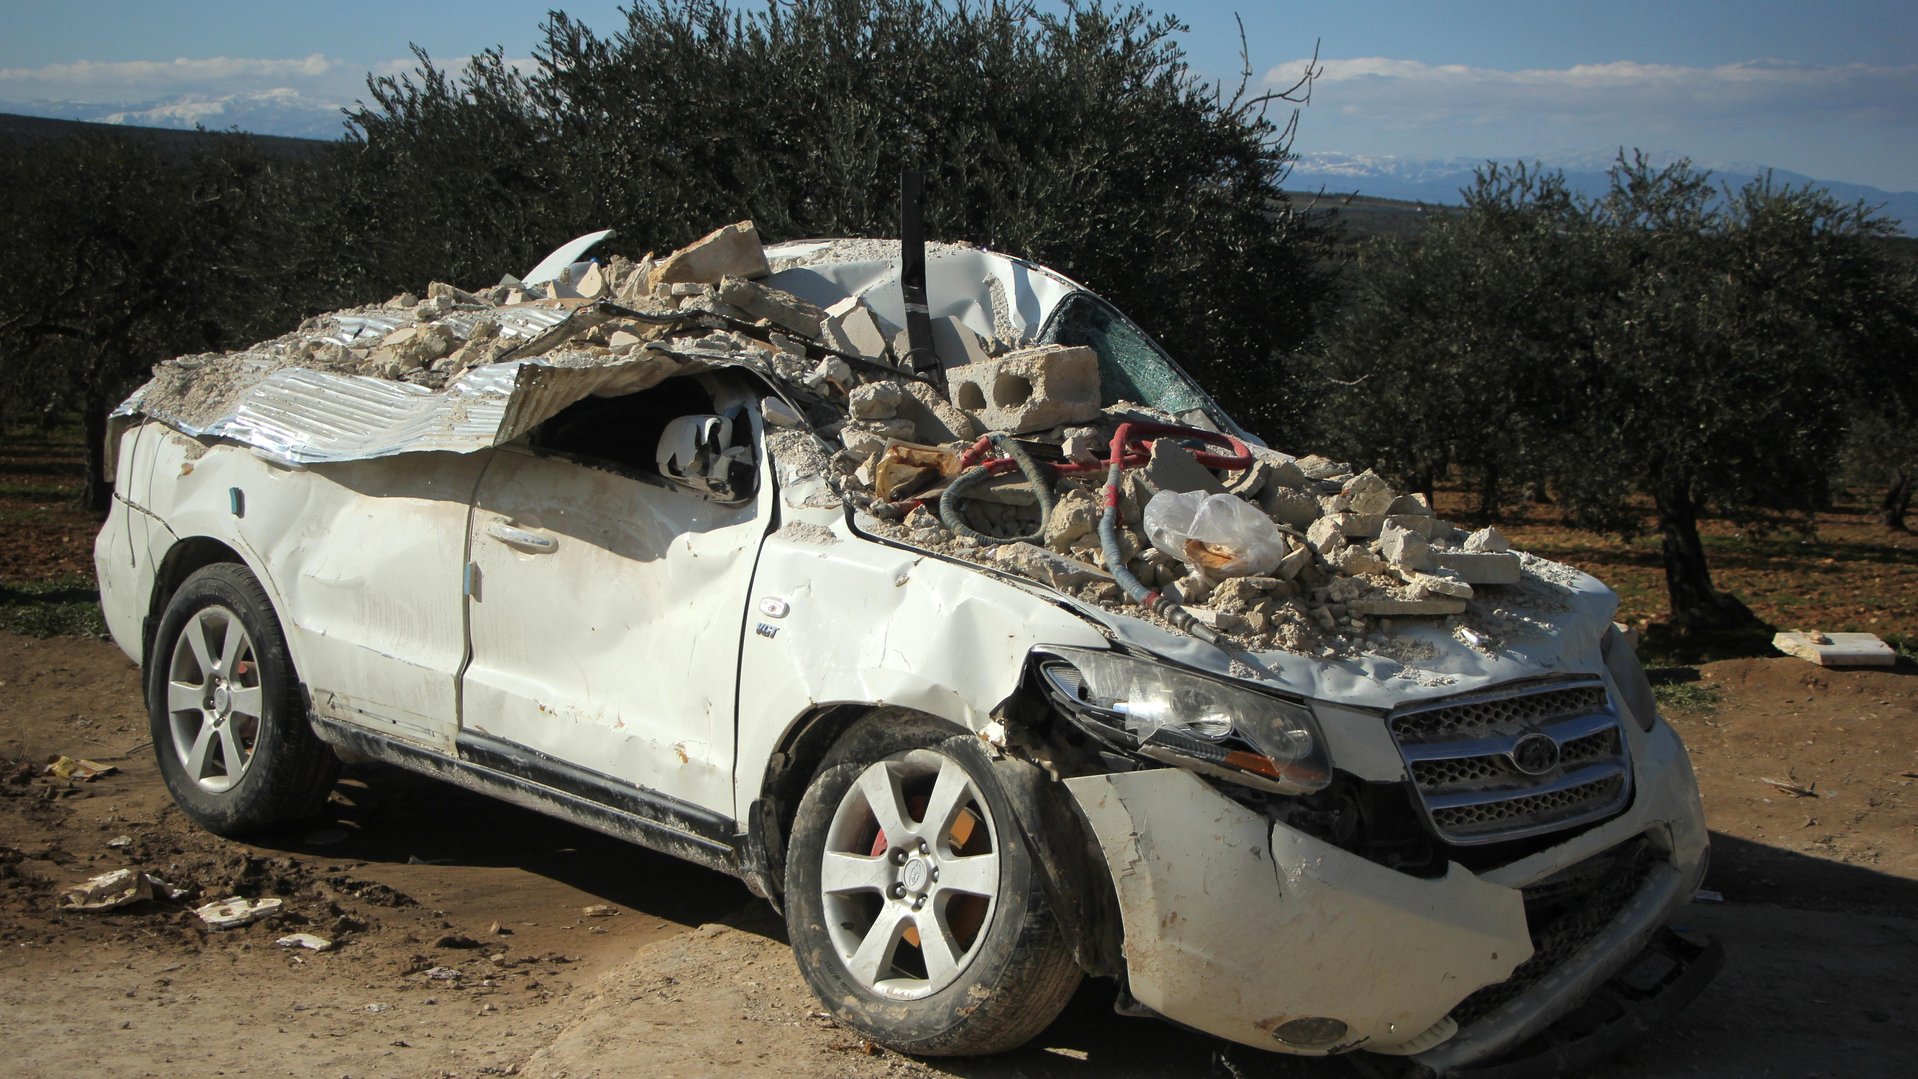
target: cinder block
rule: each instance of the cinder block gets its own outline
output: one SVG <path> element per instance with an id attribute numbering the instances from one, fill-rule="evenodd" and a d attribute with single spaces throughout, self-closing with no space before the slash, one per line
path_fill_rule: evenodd
<path id="1" fill-rule="evenodd" d="M 988 362 L 967 364 L 947 372 L 953 404 L 975 417 L 986 430 L 1024 434 L 1064 424 L 1088 422 L 1100 416 L 1100 389 L 1096 355 L 1091 348 L 1050 346 L 1014 352 Z"/>

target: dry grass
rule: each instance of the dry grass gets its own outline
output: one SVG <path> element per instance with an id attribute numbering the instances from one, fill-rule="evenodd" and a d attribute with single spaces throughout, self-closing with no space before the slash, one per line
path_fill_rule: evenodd
<path id="1" fill-rule="evenodd" d="M 1918 640 L 1918 535 L 1890 531 L 1877 521 L 1875 510 L 1878 491 L 1843 491 L 1837 504 L 1801 527 L 1764 534 L 1743 533 L 1724 521 L 1706 521 L 1701 527 L 1716 587 L 1737 595 L 1761 618 L 1783 629 L 1873 633 L 1909 650 Z M 1606 582 L 1620 594 L 1620 621 L 1641 627 L 1661 621 L 1669 614 L 1659 541 L 1654 533 L 1627 539 L 1564 527 L 1552 505 L 1529 505 L 1497 526 L 1520 548 L 1579 567 Z M 1468 523 L 1467 500 L 1461 492 L 1440 490 L 1437 510 L 1460 524 Z"/>

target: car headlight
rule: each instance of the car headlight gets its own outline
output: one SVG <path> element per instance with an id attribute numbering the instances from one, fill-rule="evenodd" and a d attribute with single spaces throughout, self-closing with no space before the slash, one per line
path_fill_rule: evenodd
<path id="1" fill-rule="evenodd" d="M 1178 668 L 1113 652 L 1058 647 L 1046 649 L 1039 668 L 1046 687 L 1070 718 L 1099 738 L 1139 754 L 1279 793 L 1304 794 L 1324 788 L 1331 779 L 1331 767 L 1318 726 L 1308 706 Z"/>
<path id="2" fill-rule="evenodd" d="M 1601 653 L 1611 678 L 1628 710 L 1642 729 L 1650 732 L 1657 718 L 1657 706 L 1654 691 L 1635 651 L 1614 625 L 1605 634 L 1601 642 Z"/>

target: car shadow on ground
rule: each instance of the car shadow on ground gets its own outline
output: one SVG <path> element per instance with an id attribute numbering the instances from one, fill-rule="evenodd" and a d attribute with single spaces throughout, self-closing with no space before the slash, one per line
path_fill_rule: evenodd
<path id="1" fill-rule="evenodd" d="M 755 899 L 737 879 L 550 816 L 395 767 L 370 763 L 348 767 L 323 813 L 299 829 L 257 841 L 259 845 L 315 859 L 397 865 L 412 863 L 519 870 L 545 877 L 611 903 L 666 920 L 690 925 L 722 920 Z"/>
<path id="2" fill-rule="evenodd" d="M 1726 903 L 1852 914 L 1879 914 L 1910 918 L 1918 911 L 1918 882 L 1872 869 L 1713 832 L 1711 837 L 1712 859 L 1704 888 L 1722 895 Z"/>
<path id="3" fill-rule="evenodd" d="M 324 817 L 267 845 L 311 858 L 403 865 L 415 859 L 443 865 L 520 870 L 549 878 L 609 902 L 686 925 L 718 921 L 784 946 L 788 941 L 780 915 L 729 877 L 580 827 L 395 768 L 366 764 L 349 769 Z M 1055 1023 L 1024 1049 L 994 1057 L 921 1060 L 935 1072 L 974 1079 L 1061 1076 L 1202 1076 L 1322 1079 L 1368 1074 L 1348 1059 L 1304 1060 L 1235 1045 L 1158 1020 L 1120 1014 L 1113 1008 L 1119 992 L 1111 981 L 1087 981 Z M 1693 905 L 1678 918 L 1747 945 L 1784 909 L 1907 917 L 1918 908 L 1918 883 L 1870 869 L 1715 833 L 1708 889 L 1722 893 L 1726 902 Z M 1779 1047 L 1725 1036 L 1711 1015 L 1714 997 L 1747 995 L 1759 988 L 1738 984 L 1741 957 L 1734 953 L 1721 981 L 1628 1057 L 1635 1071 L 1652 1076 L 1695 1069 L 1700 1038 L 1720 1044 L 1708 1072 L 1737 1067 L 1748 1050 L 1753 1075 L 1774 1062 Z M 1789 940 L 1767 945 L 1767 961 L 1786 961 L 1770 952 L 1791 949 Z"/>

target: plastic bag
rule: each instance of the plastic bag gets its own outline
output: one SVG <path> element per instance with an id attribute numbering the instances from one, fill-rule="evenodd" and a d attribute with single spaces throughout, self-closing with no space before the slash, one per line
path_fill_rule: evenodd
<path id="1" fill-rule="evenodd" d="M 1258 508 L 1235 495 L 1164 491 L 1152 496 L 1143 513 L 1144 531 L 1157 549 L 1193 567 L 1212 579 L 1265 575 L 1273 572 L 1286 553 L 1287 543 L 1275 523 Z"/>

